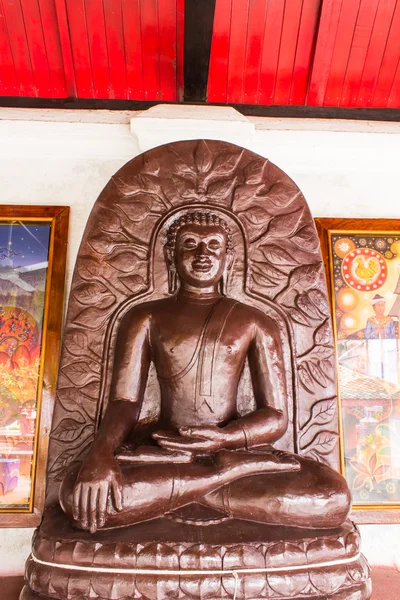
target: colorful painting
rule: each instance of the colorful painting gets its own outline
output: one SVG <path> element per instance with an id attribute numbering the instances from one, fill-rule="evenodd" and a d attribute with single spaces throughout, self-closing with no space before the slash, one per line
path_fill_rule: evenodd
<path id="1" fill-rule="evenodd" d="M 329 244 L 333 297 L 334 322 L 337 344 L 344 470 L 353 494 L 353 501 L 356 505 L 399 504 L 400 500 L 400 246 L 400 235 L 348 231 L 329 231 Z"/>
<path id="2" fill-rule="evenodd" d="M 36 438 L 40 373 L 40 362 L 51 224 L 32 224 L 28 222 L 16 221 L 0 223 L 0 509 L 25 509 L 29 508 L 33 491 L 34 473 L 34 455 Z"/>

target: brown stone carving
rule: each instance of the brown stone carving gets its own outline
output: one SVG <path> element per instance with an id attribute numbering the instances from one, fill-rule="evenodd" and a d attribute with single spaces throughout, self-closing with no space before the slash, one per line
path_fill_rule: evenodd
<path id="1" fill-rule="evenodd" d="M 365 600 L 370 597 L 369 569 L 358 548 L 359 533 L 346 518 L 351 504 L 346 483 L 337 472 L 338 446 L 334 356 L 326 290 L 318 239 L 306 202 L 296 185 L 273 164 L 247 150 L 223 142 L 199 140 L 169 144 L 143 154 L 124 166 L 103 190 L 89 218 L 77 260 L 67 318 L 49 454 L 47 507 L 27 565 L 27 583 L 20 600 L 39 598 L 74 599 L 255 598 L 325 598 Z"/>

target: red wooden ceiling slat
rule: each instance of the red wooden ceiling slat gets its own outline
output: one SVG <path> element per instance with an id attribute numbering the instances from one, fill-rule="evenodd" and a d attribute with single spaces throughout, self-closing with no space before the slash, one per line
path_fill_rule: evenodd
<path id="1" fill-rule="evenodd" d="M 57 98 L 61 98 L 66 97 L 67 92 L 62 53 L 55 4 L 54 0 L 39 0 L 39 4 L 44 38 L 48 63 L 49 69 L 49 74 L 51 83 L 52 97 Z"/>
<path id="2" fill-rule="evenodd" d="M 323 104 L 327 106 L 339 106 L 342 90 L 344 80 L 356 25 L 360 4 L 360 0 L 343 0 L 339 22 L 328 80 Z"/>
<path id="3" fill-rule="evenodd" d="M 158 100 L 160 95 L 159 82 L 159 45 L 158 41 L 159 37 L 157 0 L 141 0 L 141 20 L 142 42 L 143 71 L 145 98 L 147 100 Z"/>
<path id="4" fill-rule="evenodd" d="M 94 98 L 109 98 L 111 90 L 109 70 L 109 62 L 103 5 L 103 0 L 85 0 L 85 4 L 88 41 L 90 53 L 91 70 L 93 81 Z"/>
<path id="5" fill-rule="evenodd" d="M 9 34 L 6 21 L 3 10 L 2 0 L 0 0 L 0 95 L 13 96 L 19 95 L 19 86 L 9 39 Z"/>
<path id="6" fill-rule="evenodd" d="M 35 97 L 37 93 L 33 77 L 31 59 L 26 34 L 21 7 L 19 0 L 3 0 L 3 8 L 8 30 L 10 34 L 10 43 L 14 61 L 18 71 L 19 95 Z"/>
<path id="7" fill-rule="evenodd" d="M 76 83 L 78 97 L 83 98 L 93 98 L 94 96 L 92 72 L 89 46 L 87 25 L 85 7 L 85 0 L 66 0 L 69 29 L 70 33 Z"/>
<path id="8" fill-rule="evenodd" d="M 210 62 L 208 84 L 208 100 L 211 102 L 227 102 L 228 65 L 228 61 L 230 41 L 230 25 L 232 9 L 232 0 L 217 0 L 215 10 Z"/>
<path id="9" fill-rule="evenodd" d="M 51 97 L 52 95 L 48 61 L 43 32 L 42 25 L 41 16 L 37 0 L 20 0 L 24 23 L 31 61 L 34 81 L 37 95 L 41 97 Z"/>
<path id="10" fill-rule="evenodd" d="M 385 49 L 386 43 L 396 4 L 396 0 L 380 0 L 374 24 L 370 43 L 368 49 L 365 62 L 357 98 L 357 106 L 370 107 L 372 103 L 373 95 L 378 77 Z"/>
<path id="11" fill-rule="evenodd" d="M 74 64 L 73 60 L 71 39 L 69 29 L 68 18 L 67 13 L 66 0 L 54 0 L 61 48 L 66 83 L 68 96 L 73 98 L 77 98 L 77 89 Z"/>
<path id="12" fill-rule="evenodd" d="M 379 74 L 372 102 L 372 107 L 386 107 L 388 102 L 393 84 L 395 80 L 400 54 L 400 1 L 397 2 L 392 21 Z"/>
<path id="13" fill-rule="evenodd" d="M 307 105 L 322 106 L 324 101 L 325 92 L 329 76 L 332 57 L 335 45 L 336 36 L 339 22 L 342 0 L 324 0 L 322 8 L 316 46 L 307 99 Z"/>
<path id="14" fill-rule="evenodd" d="M 159 38 L 160 74 L 160 99 L 166 101 L 177 101 L 176 61 L 177 62 L 177 0 L 160 0 L 158 4 Z"/>
<path id="15" fill-rule="evenodd" d="M 263 52 L 261 59 L 260 86 L 259 91 L 259 103 L 265 105 L 270 105 L 273 101 L 276 78 L 276 74 L 279 57 L 281 35 L 284 15 L 284 3 L 280 0 L 268 0 L 267 10 L 264 35 Z"/>
<path id="16" fill-rule="evenodd" d="M 292 0 L 285 3 L 285 10 L 282 30 L 280 47 L 274 94 L 274 104 L 288 104 L 289 100 L 298 38 L 302 8 L 303 0 Z"/>
<path id="17" fill-rule="evenodd" d="M 343 106 L 357 106 L 357 101 L 358 91 L 368 49 L 370 43 L 379 0 L 361 0 L 361 4 L 358 16 L 348 63 L 341 96 L 340 104 Z"/>
<path id="18" fill-rule="evenodd" d="M 228 102 L 239 103 L 242 101 L 242 96 L 244 69 L 246 54 L 247 28 L 249 9 L 249 0 L 233 0 L 232 4 L 232 8 L 230 32 L 230 45 L 228 63 L 227 98 Z"/>
<path id="19" fill-rule="evenodd" d="M 310 67 L 312 63 L 314 44 L 317 32 L 318 20 L 322 0 L 304 0 L 301 18 L 295 59 L 289 100 L 289 104 L 296 105 L 301 105 L 305 103 L 310 71 Z"/>
<path id="20" fill-rule="evenodd" d="M 259 82 L 260 78 L 261 58 L 263 49 L 265 20 L 266 16 L 267 0 L 251 0 L 250 3 L 247 38 L 247 50 L 245 64 L 244 80 L 242 102 L 256 104 L 258 99 Z"/>
<path id="21" fill-rule="evenodd" d="M 123 99 L 127 98 L 126 90 L 127 86 L 126 75 L 126 66 L 124 40 L 123 21 L 121 0 L 104 0 L 104 9 L 109 60 L 111 87 L 111 98 Z"/>
<path id="22" fill-rule="evenodd" d="M 177 16 L 176 14 L 177 22 L 177 67 L 176 65 L 177 73 L 177 100 L 182 102 L 184 95 L 184 29 L 185 7 L 185 0 L 177 0 Z"/>
<path id="23" fill-rule="evenodd" d="M 127 97 L 131 100 L 140 100 L 144 99 L 142 49 L 140 19 L 140 0 L 122 0 L 123 21 L 125 46 L 127 86 Z"/>
<path id="24" fill-rule="evenodd" d="M 400 60 L 399 60 L 395 77 L 392 88 L 390 94 L 387 106 L 389 108 L 400 108 Z"/>

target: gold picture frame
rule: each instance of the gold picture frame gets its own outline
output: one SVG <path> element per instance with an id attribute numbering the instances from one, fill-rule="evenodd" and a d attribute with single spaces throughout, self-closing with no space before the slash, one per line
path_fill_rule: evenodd
<path id="1" fill-rule="evenodd" d="M 2 205 L 0 212 L 0 527 L 34 527 L 40 523 L 45 494 L 45 477 L 50 427 L 55 395 L 61 336 L 68 235 L 69 207 L 61 206 L 22 206 Z"/>
<path id="2" fill-rule="evenodd" d="M 341 469 L 348 482 L 353 495 L 352 519 L 363 523 L 399 522 L 400 516 L 400 219 L 362 219 L 316 218 L 315 223 L 320 239 L 322 255 L 326 272 L 337 358 Z"/>

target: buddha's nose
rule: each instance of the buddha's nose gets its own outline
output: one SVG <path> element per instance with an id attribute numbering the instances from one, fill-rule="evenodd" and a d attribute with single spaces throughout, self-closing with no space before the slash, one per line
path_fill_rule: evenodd
<path id="1" fill-rule="evenodd" d="M 204 256 L 208 256 L 207 246 L 205 242 L 200 242 L 197 247 L 196 252 L 196 256 L 199 257 Z"/>

